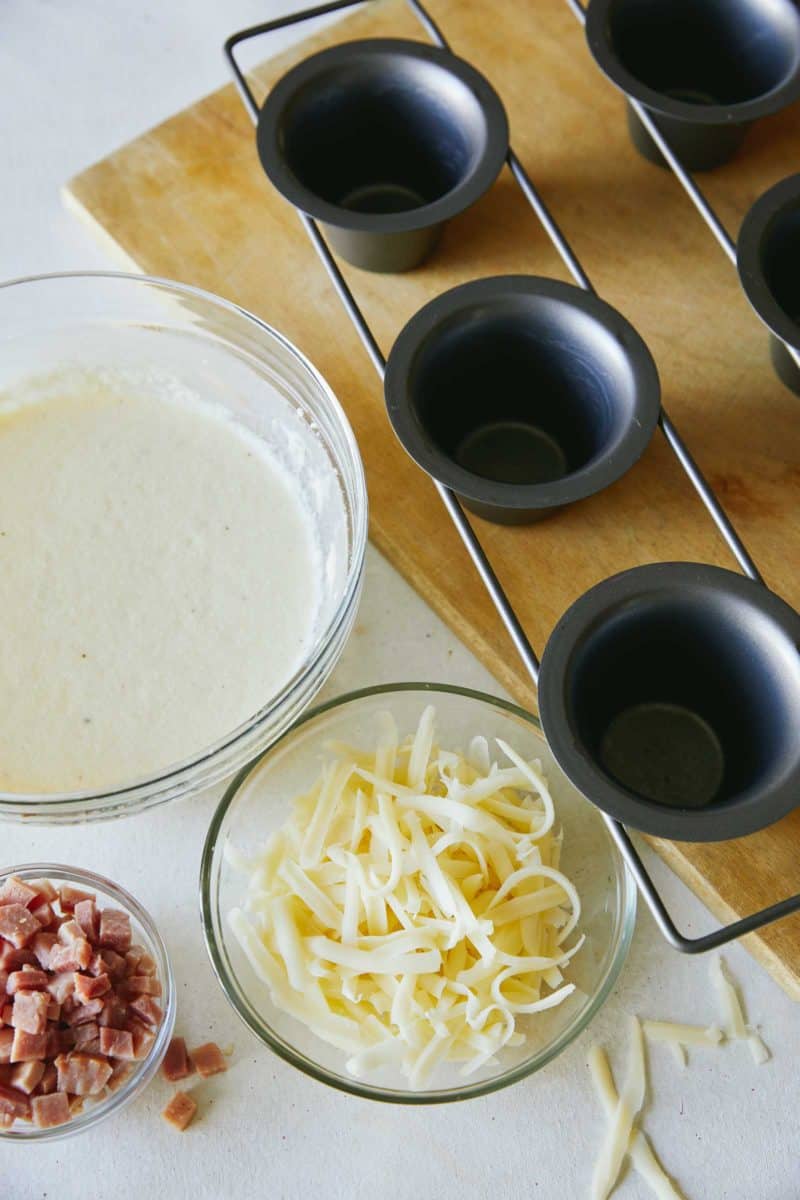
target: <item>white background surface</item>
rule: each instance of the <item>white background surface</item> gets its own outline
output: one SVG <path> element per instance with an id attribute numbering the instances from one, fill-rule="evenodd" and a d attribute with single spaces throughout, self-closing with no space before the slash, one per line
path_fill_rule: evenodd
<path id="1" fill-rule="evenodd" d="M 201 847 L 216 794 L 114 824 L 61 831 L 0 826 L 3 863 L 52 858 L 94 868 L 117 879 L 137 895 L 156 918 L 171 952 L 179 989 L 178 1027 L 191 1043 L 210 1038 L 236 1045 L 231 1070 L 201 1086 L 201 1115 L 185 1135 L 177 1135 L 157 1116 L 170 1092 L 160 1078 L 124 1115 L 77 1139 L 40 1148 L 0 1147 L 0 1196 L 12 1200 L 108 1200 L 128 1196 L 234 1200 L 242 1197 L 409 1200 L 539 1197 L 575 1200 L 588 1195 L 592 1160 L 605 1128 L 584 1066 L 587 1049 L 595 1039 L 608 1044 L 618 1076 L 624 1067 L 624 1014 L 707 1022 L 716 1016 L 706 961 L 682 958 L 663 945 L 648 917 L 640 915 L 632 952 L 612 998 L 587 1032 L 542 1073 L 490 1098 L 444 1108 L 413 1110 L 358 1101 L 317 1084 L 275 1058 L 238 1023 L 214 980 L 205 955 L 198 916 L 197 875 Z M 6 277 L 36 272 L 113 266 L 59 201 L 59 185 L 75 172 L 226 80 L 219 46 L 229 32 L 283 11 L 268 0 L 3 0 L 0 52 L 0 163 L 0 272 Z M 800 1195 L 800 1012 L 743 951 L 734 947 L 726 956 L 744 991 L 750 1019 L 761 1024 L 774 1060 L 757 1069 L 743 1045 L 693 1053 L 690 1069 L 681 1073 L 664 1047 L 651 1052 L 652 1090 L 644 1126 L 690 1200 L 796 1200 Z M 393 678 L 432 678 L 498 691 L 497 685 L 377 554 L 370 552 L 359 625 L 326 694 Z M 681 885 L 658 868 L 678 917 L 690 933 L 706 928 L 709 918 Z M 629 1174 L 616 1194 L 629 1200 L 649 1194 L 639 1179 Z M 290 34 L 273 39 L 278 50 Z"/>

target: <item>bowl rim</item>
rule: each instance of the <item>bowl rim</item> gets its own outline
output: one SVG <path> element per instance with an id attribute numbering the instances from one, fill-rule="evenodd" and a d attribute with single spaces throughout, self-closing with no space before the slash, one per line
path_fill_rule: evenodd
<path id="1" fill-rule="evenodd" d="M 275 188 L 291 203 L 302 212 L 334 227 L 369 234 L 406 233 L 438 224 L 460 213 L 477 201 L 495 181 L 507 156 L 509 145 L 509 125 L 504 106 L 496 90 L 475 67 L 449 50 L 411 39 L 383 37 L 352 40 L 323 50 L 305 58 L 284 74 L 269 92 L 259 112 L 256 136 L 258 154 L 265 173 Z M 296 94 L 320 73 L 352 60 L 386 55 L 428 63 L 455 78 L 471 93 L 480 108 L 485 128 L 485 144 L 477 161 L 462 180 L 436 200 L 402 212 L 388 213 L 359 212 L 325 200 L 299 180 L 286 161 L 280 129 L 283 113 Z"/>
<path id="2" fill-rule="evenodd" d="M 661 389 L 657 367 L 647 344 L 626 317 L 606 301 L 570 283 L 538 275 L 498 275 L 462 283 L 435 297 L 415 313 L 400 331 L 389 353 L 384 379 L 385 404 L 394 432 L 408 454 L 427 474 L 465 498 L 490 506 L 512 510 L 545 510 L 570 504 L 598 493 L 622 478 L 644 454 L 653 436 L 661 410 Z M 609 337 L 625 355 L 633 379 L 634 395 L 629 419 L 611 452 L 602 452 L 581 467 L 548 483 L 515 484 L 486 478 L 464 468 L 434 443 L 422 426 L 408 400 L 408 385 L 415 359 L 428 338 L 450 322 L 468 315 L 475 307 L 486 312 L 492 304 L 526 297 L 572 308 L 585 315 Z"/>
<path id="3" fill-rule="evenodd" d="M 404 681 L 374 685 L 343 693 L 305 712 L 273 744 L 238 773 L 225 792 L 212 817 L 202 851 L 199 877 L 201 918 L 206 948 L 215 976 L 235 1014 L 259 1040 L 282 1059 L 317 1081 L 360 1098 L 414 1106 L 455 1102 L 487 1095 L 528 1077 L 548 1064 L 584 1031 L 608 998 L 626 961 L 634 930 L 637 907 L 637 891 L 633 876 L 610 835 L 606 831 L 612 858 L 618 865 L 617 877 L 620 900 L 616 913 L 616 940 L 600 984 L 575 1022 L 571 1023 L 546 1049 L 492 1079 L 456 1087 L 415 1092 L 379 1087 L 329 1071 L 279 1038 L 274 1037 L 266 1023 L 255 1018 L 254 1011 L 240 1004 L 215 937 L 213 911 L 215 904 L 211 891 L 218 836 L 223 822 L 241 787 L 275 749 L 307 724 L 336 709 L 373 697 L 418 692 L 431 695 L 444 694 L 486 704 L 525 721 L 544 739 L 543 727 L 534 715 L 512 702 L 477 690 L 451 684 L 422 681 Z"/>
<path id="4" fill-rule="evenodd" d="M 748 835 L 772 824 L 797 807 L 800 763 L 766 792 L 750 787 L 735 803 L 696 809 L 669 808 L 636 795 L 602 770 L 577 733 L 565 691 L 575 649 L 583 635 L 598 629 L 609 616 L 635 604 L 645 596 L 674 593 L 700 595 L 709 604 L 731 598 L 765 619 L 786 638 L 800 646 L 800 614 L 768 587 L 727 568 L 696 562 L 662 562 L 633 567 L 600 582 L 579 597 L 561 617 L 552 632 L 543 652 L 539 684 L 540 711 L 550 747 L 564 774 L 607 815 L 636 830 L 652 836 L 686 842 L 719 842 Z"/>
<path id="5" fill-rule="evenodd" d="M 663 116 L 683 121 L 687 124 L 702 126 L 713 126 L 743 124 L 780 111 L 800 97 L 800 16 L 795 14 L 798 52 L 794 66 L 776 86 L 747 100 L 728 104 L 698 105 L 671 97 L 645 84 L 626 68 L 617 55 L 609 33 L 609 13 L 616 0 L 589 0 L 586 12 L 585 30 L 588 47 L 598 66 L 610 81 L 629 97 L 640 102 L 648 109 Z"/>
<path id="6" fill-rule="evenodd" d="M 368 500 L 363 464 L 354 433 L 342 406 L 327 381 L 306 356 L 284 335 L 250 311 L 209 291 L 162 277 L 127 272 L 99 271 L 69 271 L 23 276 L 0 282 L 0 290 L 28 284 L 46 284 L 58 280 L 113 280 L 159 288 L 169 293 L 202 300 L 240 318 L 277 343 L 309 377 L 326 402 L 347 450 L 349 471 L 353 473 L 354 501 L 349 517 L 353 553 L 341 599 L 328 624 L 309 649 L 302 663 L 278 693 L 236 728 L 186 759 L 117 787 L 46 793 L 0 792 L 0 818 L 36 810 L 34 820 L 57 819 L 62 810 L 86 803 L 92 815 L 100 815 L 108 808 L 114 816 L 125 800 L 142 791 L 162 789 L 135 806 L 139 810 L 165 802 L 171 798 L 170 788 L 256 732 L 277 708 L 299 692 L 313 674 L 325 652 L 347 624 L 352 606 L 360 591 L 367 540 Z"/>
<path id="7" fill-rule="evenodd" d="M 800 327 L 779 304 L 767 282 L 761 263 L 761 252 L 770 226 L 775 219 L 790 209 L 800 212 L 800 172 L 780 180 L 757 199 L 745 215 L 737 239 L 736 260 L 741 285 L 752 308 L 770 332 L 790 347 L 800 350 Z"/>
<path id="8" fill-rule="evenodd" d="M 121 885 L 91 870 L 50 862 L 32 862 L 3 868 L 0 872 L 0 881 L 10 875 L 19 875 L 24 878 L 51 878 L 89 887 L 110 897 L 128 912 L 145 933 L 157 958 L 162 991 L 163 1017 L 148 1057 L 135 1064 L 132 1074 L 119 1089 L 62 1125 L 46 1128 L 22 1125 L 10 1130 L 0 1129 L 0 1137 L 6 1144 L 57 1141 L 80 1134 L 116 1113 L 139 1094 L 153 1078 L 161 1064 L 172 1036 L 176 1019 L 177 997 L 174 975 L 166 946 L 150 913 Z"/>

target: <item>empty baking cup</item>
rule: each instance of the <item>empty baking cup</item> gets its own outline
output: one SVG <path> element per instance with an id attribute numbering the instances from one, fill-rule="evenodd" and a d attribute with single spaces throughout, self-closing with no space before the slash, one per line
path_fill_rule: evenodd
<path id="1" fill-rule="evenodd" d="M 587 44 L 601 69 L 624 93 L 647 108 L 683 165 L 692 170 L 710 169 L 728 160 L 736 151 L 750 123 L 787 106 L 800 96 L 800 12 L 791 0 L 590 0 L 586 20 Z M 635 148 L 648 160 L 662 166 L 667 165 L 649 134 L 629 105 L 627 126 Z"/>
<path id="2" fill-rule="evenodd" d="M 735 838 L 767 826 L 798 806 L 800 795 L 800 615 L 767 588 L 728 570 L 694 563 L 664 563 L 635 568 L 604 581 L 578 599 L 556 625 L 544 651 L 539 682 L 539 714 L 552 752 L 573 784 L 604 812 L 639 831 L 672 839 L 701 842 Z"/>
<path id="3" fill-rule="evenodd" d="M 417 266 L 432 250 L 446 221 L 470 206 L 494 183 L 508 151 L 508 123 L 501 100 L 486 79 L 464 60 L 436 47 L 403 39 L 372 39 L 347 43 L 311 56 L 289 71 L 270 92 L 261 110 L 257 130 L 258 151 L 263 168 L 275 187 L 297 208 L 320 221 L 334 250 L 351 264 L 376 272 L 400 272 Z"/>
<path id="4" fill-rule="evenodd" d="M 422 308 L 402 330 L 389 355 L 385 377 L 385 396 L 389 417 L 399 439 L 412 458 L 436 480 L 454 490 L 467 508 L 490 521 L 508 524 L 528 523 L 603 489 L 623 475 L 643 453 L 653 433 L 660 410 L 660 386 L 656 367 L 645 343 L 623 316 L 605 302 L 569 284 L 534 276 L 506 276 L 470 282 L 446 292 Z"/>
<path id="5" fill-rule="evenodd" d="M 760 197 L 746 215 L 737 241 L 737 265 L 742 286 L 752 306 L 771 333 L 770 345 L 773 364 L 781 380 L 796 393 L 800 393 L 800 371 L 786 345 L 800 351 L 800 185 L 800 173 L 781 181 Z"/>

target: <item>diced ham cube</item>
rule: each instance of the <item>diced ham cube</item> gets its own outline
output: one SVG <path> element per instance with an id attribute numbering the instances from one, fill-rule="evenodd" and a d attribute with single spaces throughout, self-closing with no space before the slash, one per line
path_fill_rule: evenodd
<path id="1" fill-rule="evenodd" d="M 91 1053 L 91 1044 L 95 1042 L 99 1044 L 99 1027 L 96 1021 L 90 1021 L 77 1026 L 74 1031 L 74 1046 L 76 1050 L 84 1050 Z"/>
<path id="2" fill-rule="evenodd" d="M 59 896 L 61 908 L 65 912 L 72 912 L 76 904 L 83 900 L 95 900 L 94 894 L 76 888 L 71 885 L 65 883 L 59 890 Z"/>
<path id="3" fill-rule="evenodd" d="M 124 955 L 131 948 L 131 926 L 128 914 L 120 910 L 106 908 L 100 913 L 99 946 L 110 948 Z"/>
<path id="4" fill-rule="evenodd" d="M 101 996 L 92 999 L 87 1002 L 72 1009 L 64 1018 L 69 1026 L 74 1027 L 89 1021 L 94 1021 L 97 1016 L 101 1013 L 104 1007 L 104 1002 Z"/>
<path id="5" fill-rule="evenodd" d="M 12 1023 L 14 1027 L 31 1034 L 43 1034 L 47 1028 L 47 1013 L 50 1000 L 49 992 L 21 991 L 15 997 L 12 1014 Z"/>
<path id="6" fill-rule="evenodd" d="M 54 933 L 48 932 L 38 932 L 32 940 L 30 947 L 40 967 L 44 970 L 51 970 L 50 959 L 53 946 L 57 944 L 57 937 Z"/>
<path id="7" fill-rule="evenodd" d="M 27 1094 L 15 1088 L 5 1085 L 0 1085 L 0 1113 L 4 1113 L 12 1117 L 26 1119 L 30 1116 L 31 1106 Z"/>
<path id="8" fill-rule="evenodd" d="M 59 942 L 63 945 L 71 945 L 78 941 L 85 940 L 86 935 L 82 928 L 74 918 L 63 921 L 59 926 L 58 931 L 58 936 Z"/>
<path id="9" fill-rule="evenodd" d="M 31 907 L 29 911 L 43 929 L 51 927 L 54 923 L 56 919 L 55 914 L 50 904 L 45 900 Z"/>
<path id="10" fill-rule="evenodd" d="M 0 1029 L 0 1064 L 10 1062 L 11 1052 L 14 1035 L 14 1029 L 10 1027 Z"/>
<path id="11" fill-rule="evenodd" d="M 15 1028 L 9 1061 L 13 1063 L 45 1059 L 46 1049 L 47 1038 L 46 1033 L 31 1033 L 19 1028 Z"/>
<path id="12" fill-rule="evenodd" d="M 120 1030 L 109 1027 L 102 1027 L 99 1032 L 100 1048 L 100 1053 L 114 1058 L 130 1060 L 135 1058 L 133 1037 L 131 1033 L 125 1030 Z"/>
<path id="13" fill-rule="evenodd" d="M 15 904 L 26 908 L 31 902 L 36 900 L 37 894 L 36 890 L 17 876 L 9 876 L 0 886 L 0 906 Z"/>
<path id="14" fill-rule="evenodd" d="M 123 978 L 127 970 L 125 958 L 109 948 L 94 953 L 89 965 L 89 972 L 94 975 L 107 974 L 112 981 L 116 982 Z"/>
<path id="15" fill-rule="evenodd" d="M 62 1054 L 55 1059 L 55 1065 L 58 1072 L 58 1089 L 74 1095 L 97 1095 L 102 1091 L 112 1071 L 111 1065 L 100 1056 L 79 1052 L 73 1052 L 66 1055 Z"/>
<path id="16" fill-rule="evenodd" d="M 92 956 L 92 951 L 89 942 L 82 937 L 73 941 L 69 945 L 55 946 L 51 952 L 50 969 L 57 972 L 85 970 L 89 966 Z"/>
<path id="17" fill-rule="evenodd" d="M 87 939 L 93 943 L 97 941 L 99 930 L 99 915 L 94 899 L 80 901 L 75 905 L 74 912 L 75 922 L 79 925 Z"/>
<path id="18" fill-rule="evenodd" d="M 65 1123 L 70 1120 L 71 1115 L 68 1096 L 63 1092 L 58 1091 L 34 1097 L 30 1105 L 34 1123 L 39 1127 L 44 1128 L 53 1127 Z"/>
<path id="19" fill-rule="evenodd" d="M 58 899 L 58 893 L 55 887 L 50 880 L 44 879 L 37 879 L 29 882 L 29 886 L 35 889 L 36 895 L 38 900 L 45 901 L 51 904 Z"/>
<path id="20" fill-rule="evenodd" d="M 10 973 L 29 964 L 34 966 L 38 965 L 36 957 L 32 950 L 28 948 L 15 948 L 10 942 L 0 941 L 0 969 Z"/>
<path id="21" fill-rule="evenodd" d="M 134 1068 L 132 1063 L 122 1060 L 118 1060 L 114 1065 L 113 1069 L 106 1086 L 112 1092 L 116 1091 L 126 1080 L 131 1074 Z"/>
<path id="22" fill-rule="evenodd" d="M 0 1019 L 4 1025 L 11 1025 L 13 1022 L 13 1002 L 10 1001 L 4 1005 L 0 1011 Z"/>
<path id="23" fill-rule="evenodd" d="M 70 1050 L 74 1045 L 74 1034 L 72 1030 L 68 1029 L 61 1029 L 55 1025 L 50 1025 L 47 1030 L 46 1036 L 47 1040 L 46 1045 L 46 1059 L 53 1059 L 59 1054 Z"/>
<path id="24" fill-rule="evenodd" d="M 154 959 L 149 954 L 145 953 L 141 958 L 137 966 L 137 975 L 155 975 L 157 967 Z"/>
<path id="25" fill-rule="evenodd" d="M 68 998 L 73 995 L 75 988 L 75 976 L 73 971 L 66 971 L 52 976 L 51 977 L 48 984 L 48 991 L 55 1001 L 63 1005 Z"/>
<path id="26" fill-rule="evenodd" d="M 47 1012 L 47 1017 L 48 1021 L 56 1022 L 60 1019 L 61 1011 L 61 1005 L 51 999 L 48 1005 Z"/>
<path id="27" fill-rule="evenodd" d="M 44 1073 L 38 1087 L 39 1094 L 45 1095 L 49 1094 L 56 1090 L 57 1084 L 57 1071 L 54 1064 L 50 1062 L 45 1067 Z"/>
<path id="28" fill-rule="evenodd" d="M 197 1103 L 187 1094 L 178 1090 L 174 1095 L 161 1114 L 172 1126 L 180 1131 L 184 1131 L 192 1120 L 197 1110 Z"/>
<path id="29" fill-rule="evenodd" d="M 78 1116 L 83 1111 L 84 1105 L 84 1098 L 81 1096 L 71 1096 L 69 1102 L 70 1117 Z"/>
<path id="30" fill-rule="evenodd" d="M 18 903 L 8 903 L 0 906 L 0 936 L 17 949 L 25 947 L 35 934 L 40 931 L 39 923 L 26 907 Z M 3 967 L 7 969 L 6 963 L 2 963 Z"/>
<path id="31" fill-rule="evenodd" d="M 137 944 L 132 944 L 130 948 L 125 955 L 128 970 L 128 974 L 138 973 L 138 968 L 139 964 L 146 953 L 145 948 Z"/>
<path id="32" fill-rule="evenodd" d="M 75 983 L 75 996 L 84 1003 L 102 995 L 110 990 L 111 985 L 108 975 L 104 974 L 93 976 L 76 973 L 74 977 Z"/>
<path id="33" fill-rule="evenodd" d="M 40 1061 L 32 1061 L 18 1064 L 14 1069 L 11 1078 L 11 1085 L 30 1096 L 41 1080 L 45 1070 L 45 1064 Z"/>
<path id="34" fill-rule="evenodd" d="M 160 1023 L 163 1014 L 159 1005 L 149 996 L 145 995 L 141 995 L 132 1000 L 129 1006 L 131 1011 L 143 1020 L 149 1025 L 156 1026 Z"/>
<path id="35" fill-rule="evenodd" d="M 109 1026 L 121 1029 L 126 1023 L 128 1016 L 128 1007 L 126 1002 L 113 992 L 104 996 L 104 1007 L 98 1018 L 99 1026 Z"/>
<path id="36" fill-rule="evenodd" d="M 181 1037 L 173 1037 L 168 1046 L 161 1068 L 164 1078 L 171 1082 L 175 1082 L 189 1076 L 194 1068 L 187 1052 L 185 1040 Z"/>
<path id="37" fill-rule="evenodd" d="M 34 990 L 39 991 L 47 986 L 49 978 L 46 973 L 38 969 L 30 969 L 13 972 L 8 978 L 6 986 L 7 994 L 12 995 L 24 990 Z"/>
<path id="38" fill-rule="evenodd" d="M 134 975 L 120 983 L 119 993 L 126 998 L 131 999 L 139 995 L 149 995 L 157 997 L 161 997 L 162 989 L 160 981 L 152 975 Z"/>
<path id="39" fill-rule="evenodd" d="M 212 1041 L 198 1047 L 191 1052 L 191 1057 L 198 1074 L 203 1078 L 218 1073 L 226 1071 L 228 1064 L 218 1045 Z"/>
<path id="40" fill-rule="evenodd" d="M 155 1041 L 155 1034 L 148 1029 L 143 1027 L 137 1021 L 131 1030 L 133 1039 L 134 1057 L 137 1061 L 145 1059 L 149 1053 Z"/>

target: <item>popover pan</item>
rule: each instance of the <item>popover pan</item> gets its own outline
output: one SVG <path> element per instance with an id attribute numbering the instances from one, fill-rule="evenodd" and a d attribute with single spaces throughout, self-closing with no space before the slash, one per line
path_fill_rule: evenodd
<path id="1" fill-rule="evenodd" d="M 294 206 L 321 222 L 334 250 L 353 265 L 375 272 L 401 272 L 419 265 L 432 250 L 446 221 L 471 206 L 494 183 L 506 157 L 509 140 L 508 122 L 501 100 L 486 79 L 467 62 L 440 48 L 410 40 L 383 38 L 348 42 L 308 57 L 284 75 L 265 99 L 257 124 L 257 147 L 262 166 L 272 183 Z"/>
<path id="2" fill-rule="evenodd" d="M 751 122 L 783 109 L 800 97 L 800 13 L 792 0 L 590 0 L 585 18 L 588 47 L 604 74 L 624 92 L 647 108 L 684 166 L 691 170 L 710 169 L 728 160 L 737 150 Z M 654 142 L 629 105 L 628 129 L 635 148 L 654 164 L 667 165 Z"/>
<path id="3" fill-rule="evenodd" d="M 490 521 L 506 524 L 529 523 L 597 492 L 619 479 L 640 457 L 652 437 L 660 412 L 660 386 L 656 366 L 644 342 L 624 317 L 599 298 L 567 283 L 535 276 L 502 276 L 473 281 L 445 292 L 418 311 L 400 333 L 389 355 L 384 384 L 388 416 L 405 450 L 432 477 L 454 490 L 467 508 Z"/>
<path id="4" fill-rule="evenodd" d="M 580 597 L 558 622 L 545 647 L 539 681 L 539 710 L 545 734 L 558 763 L 576 787 L 606 813 L 634 829 L 665 838 L 697 842 L 719 841 L 746 835 L 778 820 L 800 803 L 800 615 L 770 590 L 732 571 L 695 563 L 661 563 L 630 569 L 599 584 Z"/>

